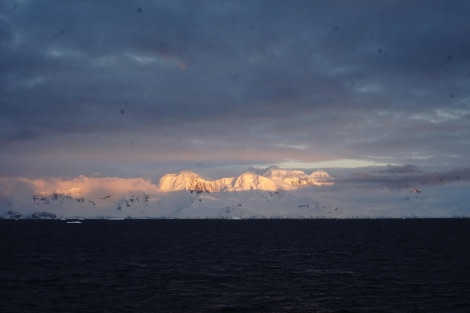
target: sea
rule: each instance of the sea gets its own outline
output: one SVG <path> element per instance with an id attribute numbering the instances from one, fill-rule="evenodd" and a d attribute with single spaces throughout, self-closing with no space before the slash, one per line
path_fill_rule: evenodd
<path id="1" fill-rule="evenodd" d="M 73 224 L 58 220 L 0 220 L 0 312 L 283 312 L 470 312 L 470 219 L 280 219 L 276 220 L 88 220 Z"/>

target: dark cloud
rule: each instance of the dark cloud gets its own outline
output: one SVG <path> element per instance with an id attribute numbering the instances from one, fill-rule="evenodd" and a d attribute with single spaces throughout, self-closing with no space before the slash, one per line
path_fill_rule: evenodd
<path id="1" fill-rule="evenodd" d="M 378 171 L 379 173 L 398 174 L 415 173 L 420 171 L 417 166 L 412 165 L 398 166 L 388 165 L 386 168 Z"/>
<path id="2" fill-rule="evenodd" d="M 62 149 L 79 154 L 90 146 L 97 146 L 89 153 L 99 159 L 111 149 L 124 155 L 128 146 L 121 143 L 145 141 L 145 154 L 173 157 L 179 154 L 194 155 L 194 163 L 213 158 L 214 153 L 233 156 L 230 161 L 247 160 L 278 162 L 286 160 L 311 161 L 335 159 L 356 159 L 382 163 L 457 166 L 467 166 L 470 147 L 469 136 L 470 95 L 469 91 L 470 45 L 466 37 L 470 30 L 467 13 L 470 9 L 468 1 L 447 1 L 420 2 L 398 1 L 313 2 L 257 1 L 246 4 L 216 1 L 114 1 L 65 3 L 11 0 L 0 4 L 0 122 L 0 144 L 17 153 L 29 153 L 32 146 L 39 151 L 56 151 L 55 155 L 62 155 Z M 60 146 L 53 144 L 58 136 L 64 143 Z"/>
<path id="3" fill-rule="evenodd" d="M 422 188 L 424 191 L 426 186 L 436 186 L 457 183 L 470 182 L 470 168 L 459 168 L 447 171 L 425 171 L 414 166 L 389 166 L 384 169 L 378 170 L 366 170 L 354 173 L 349 176 L 339 177 L 334 181 L 338 184 L 346 184 L 357 185 L 369 188 L 409 189 L 417 189 Z"/>

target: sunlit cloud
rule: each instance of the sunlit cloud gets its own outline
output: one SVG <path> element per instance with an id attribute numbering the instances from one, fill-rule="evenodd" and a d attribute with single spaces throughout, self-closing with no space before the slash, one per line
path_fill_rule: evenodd
<path id="1" fill-rule="evenodd" d="M 15 178 L 0 178 L 0 182 L 2 187 L 2 196 L 7 197 L 11 196 L 17 188 L 22 189 L 29 186 L 30 194 L 38 193 L 49 194 L 53 192 L 58 193 L 85 196 L 93 196 L 111 194 L 125 194 L 131 192 L 144 192 L 155 193 L 157 190 L 157 186 L 147 180 L 140 178 L 97 177 L 88 177 L 82 175 L 70 180 L 65 180 L 61 178 L 41 179 Z"/>
<path id="2" fill-rule="evenodd" d="M 366 160 L 342 159 L 325 161 L 313 162 L 289 161 L 277 163 L 276 165 L 282 168 L 357 168 L 369 166 L 384 166 L 390 163 L 385 163 L 377 162 Z"/>

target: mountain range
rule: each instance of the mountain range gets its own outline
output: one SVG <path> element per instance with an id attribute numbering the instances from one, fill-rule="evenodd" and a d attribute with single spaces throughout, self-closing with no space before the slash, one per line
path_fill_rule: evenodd
<path id="1" fill-rule="evenodd" d="M 249 170 L 236 177 L 231 177 L 214 180 L 207 180 L 203 178 L 196 173 L 191 171 L 182 171 L 176 174 L 166 174 L 160 179 L 159 186 L 159 191 L 164 192 L 170 192 L 182 190 L 186 190 L 196 192 L 217 192 L 224 191 L 228 192 L 254 190 L 274 191 L 281 190 L 293 190 L 306 185 L 324 186 L 333 184 L 331 176 L 323 170 L 319 170 L 315 171 L 309 175 L 300 170 L 295 170 L 283 169 L 276 167 L 270 167 L 260 174 L 253 170 Z"/>
<path id="2" fill-rule="evenodd" d="M 133 179 L 113 181 L 108 178 L 99 180 L 82 176 L 71 182 L 64 183 L 67 189 L 42 190 L 31 195 L 29 199 L 18 200 L 3 214 L 4 218 L 146 218 L 234 218 L 313 217 L 338 216 L 339 208 L 323 205 L 315 199 L 313 189 L 333 185 L 333 178 L 323 170 L 317 170 L 309 174 L 299 170 L 282 169 L 277 167 L 270 167 L 264 170 L 250 169 L 237 176 L 211 180 L 189 170 L 163 175 L 157 185 L 147 181 L 143 184 L 141 179 L 137 184 Z"/>

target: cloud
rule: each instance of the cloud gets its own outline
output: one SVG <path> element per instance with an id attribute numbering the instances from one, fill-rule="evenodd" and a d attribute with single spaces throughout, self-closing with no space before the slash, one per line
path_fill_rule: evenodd
<path id="1" fill-rule="evenodd" d="M 398 190 L 403 189 L 425 188 L 427 186 L 440 186 L 458 183 L 468 183 L 470 180 L 470 168 L 459 168 L 447 171 L 425 171 L 410 164 L 405 166 L 388 166 L 383 169 L 376 170 L 370 168 L 363 171 L 354 173 L 348 176 L 338 177 L 335 181 L 336 184 L 345 184 L 349 185 L 376 189 L 385 188 Z"/>
<path id="2" fill-rule="evenodd" d="M 38 170 L 42 166 L 38 162 L 18 164 L 17 160 L 28 154 L 47 155 L 51 163 L 67 163 L 73 169 L 78 154 L 106 168 L 106 158 L 146 157 L 164 161 L 215 162 L 216 154 L 228 162 L 306 162 L 351 159 L 383 163 L 466 167 L 470 150 L 469 137 L 470 95 L 468 89 L 470 61 L 470 46 L 464 38 L 470 31 L 466 13 L 470 8 L 467 1 L 435 2 L 424 5 L 402 1 L 371 3 L 367 1 L 348 3 L 333 1 L 325 3 L 262 1 L 245 4 L 214 1 L 173 1 L 144 1 L 138 3 L 116 1 L 63 3 L 24 1 L 8 1 L 0 4 L 0 96 L 0 143 L 12 157 L 3 157 L 1 170 L 10 171 L 14 163 L 16 175 Z M 90 174 L 85 166 L 70 175 Z M 55 170 L 50 166 L 43 166 L 42 174 Z M 116 176 L 123 167 L 115 166 Z"/>
<path id="3" fill-rule="evenodd" d="M 158 187 L 149 181 L 141 178 L 96 177 L 88 177 L 82 175 L 70 180 L 65 180 L 61 178 L 43 179 L 11 178 L 0 178 L 0 183 L 2 187 L 2 192 L 1 196 L 5 197 L 9 197 L 15 194 L 25 196 L 32 195 L 36 193 L 43 193 L 48 194 L 53 192 L 60 193 L 76 193 L 86 197 L 92 197 L 103 196 L 107 194 L 124 194 L 130 192 L 142 192 L 155 193 Z"/>
<path id="4" fill-rule="evenodd" d="M 384 169 L 376 171 L 379 173 L 394 174 L 398 174 L 415 173 L 420 172 L 420 171 L 417 166 L 412 165 L 398 166 L 389 165 Z"/>

